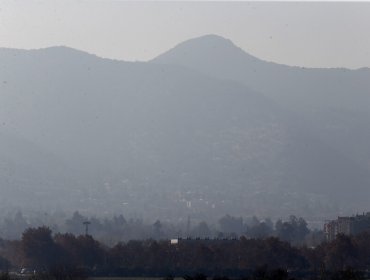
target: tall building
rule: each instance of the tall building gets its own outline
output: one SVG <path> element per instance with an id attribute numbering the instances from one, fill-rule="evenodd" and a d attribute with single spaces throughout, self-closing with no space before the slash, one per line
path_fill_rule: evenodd
<path id="1" fill-rule="evenodd" d="M 351 235 L 355 235 L 365 231 L 370 231 L 370 212 L 365 214 L 347 217 L 339 217 L 335 220 L 329 221 L 324 225 L 324 231 L 327 241 L 331 241 L 335 239 L 338 234 Z"/>

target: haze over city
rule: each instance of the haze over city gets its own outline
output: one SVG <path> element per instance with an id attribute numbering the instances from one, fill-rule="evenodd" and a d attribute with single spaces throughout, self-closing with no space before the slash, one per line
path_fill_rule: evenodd
<path id="1" fill-rule="evenodd" d="M 370 279 L 370 35 L 370 3 L 286 2 L 225 2 L 35 1 L 5 1 L 0 1 L 0 280 L 65 280 L 114 277 L 125 280 L 129 277 L 159 277 L 170 280 L 181 277 L 185 280 L 212 280 Z"/>

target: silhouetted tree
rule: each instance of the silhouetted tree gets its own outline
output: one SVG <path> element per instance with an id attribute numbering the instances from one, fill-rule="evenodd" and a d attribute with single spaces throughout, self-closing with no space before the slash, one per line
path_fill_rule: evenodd
<path id="1" fill-rule="evenodd" d="M 37 228 L 30 228 L 25 231 L 22 235 L 21 244 L 21 248 L 23 253 L 25 257 L 26 262 L 30 265 L 36 268 L 43 269 L 49 269 L 56 264 L 59 251 L 53 239 L 51 230 L 47 227 L 41 227 Z"/>
<path id="2" fill-rule="evenodd" d="M 219 219 L 220 230 L 224 233 L 231 233 L 240 234 L 242 233 L 244 229 L 243 220 L 241 217 L 237 218 L 233 217 L 229 215 L 227 215 Z"/>

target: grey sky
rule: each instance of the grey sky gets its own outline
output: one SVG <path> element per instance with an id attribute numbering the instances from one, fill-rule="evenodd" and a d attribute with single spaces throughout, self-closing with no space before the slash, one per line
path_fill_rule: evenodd
<path id="1" fill-rule="evenodd" d="M 190 38 L 212 33 L 228 38 L 248 52 L 262 59 L 286 64 L 313 67 L 346 67 L 351 68 L 370 67 L 370 3 L 323 3 L 313 2 L 309 3 L 245 2 L 134 2 L 112 1 L 53 1 L 28 1 L 0 1 L 0 47 L 23 48 L 38 48 L 57 45 L 64 45 L 94 53 L 100 56 L 125 60 L 148 60 L 165 51 L 182 41 Z"/>

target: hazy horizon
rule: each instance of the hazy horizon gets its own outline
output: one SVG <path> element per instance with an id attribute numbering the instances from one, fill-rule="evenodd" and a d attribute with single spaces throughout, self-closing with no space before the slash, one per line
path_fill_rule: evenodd
<path id="1" fill-rule="evenodd" d="M 0 0 L 0 280 L 64 280 L 113 279 L 183 280 L 370 279 L 370 3 L 338 2 L 180 2 L 89 0 Z"/>

